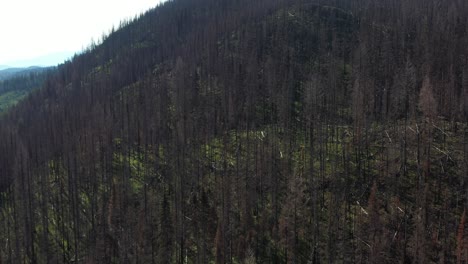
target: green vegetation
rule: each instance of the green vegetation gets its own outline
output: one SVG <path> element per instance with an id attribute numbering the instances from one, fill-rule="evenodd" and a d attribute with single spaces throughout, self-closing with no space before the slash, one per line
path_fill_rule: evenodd
<path id="1" fill-rule="evenodd" d="M 0 113 L 5 111 L 16 104 L 27 95 L 27 91 L 11 91 L 1 94 L 0 95 Z"/>
<path id="2" fill-rule="evenodd" d="M 462 206 L 447 212 L 446 204 L 462 204 L 463 200 L 456 183 L 463 163 L 463 139 L 455 133 L 453 124 L 438 120 L 437 125 L 425 123 L 400 123 L 393 127 L 375 126 L 364 133 L 369 145 L 363 154 L 352 133 L 353 128 L 348 126 L 332 127 L 319 125 L 313 136 L 316 145 L 311 149 L 310 135 L 297 130 L 294 139 L 284 137 L 285 131 L 278 131 L 271 125 L 255 131 L 232 131 L 224 136 L 214 138 L 185 157 L 185 169 L 169 168 L 173 162 L 160 145 L 158 150 L 122 149 L 122 139 L 115 140 L 115 151 L 109 175 L 97 167 L 90 175 L 102 175 L 95 185 L 83 185 L 75 190 L 73 184 L 77 176 L 64 161 L 50 161 L 47 168 L 40 168 L 34 175 L 43 175 L 33 180 L 33 188 L 38 190 L 31 199 L 39 206 L 31 209 L 36 220 L 33 226 L 35 243 L 44 243 L 42 234 L 47 234 L 48 247 L 63 256 L 64 262 L 74 262 L 74 249 L 86 250 L 87 245 L 84 241 L 96 235 L 95 221 L 103 221 L 111 228 L 131 228 L 134 239 L 139 240 L 143 218 L 138 215 L 143 211 L 161 214 L 161 204 L 150 199 L 163 192 L 171 199 L 178 199 L 178 194 L 174 192 L 180 182 L 173 185 L 166 182 L 168 173 L 187 173 L 195 176 L 190 181 L 209 202 L 206 209 L 216 211 L 216 199 L 223 197 L 223 186 L 228 183 L 230 200 L 239 201 L 230 205 L 232 243 L 251 243 L 251 247 L 256 244 L 254 237 L 243 237 L 242 225 L 248 220 L 253 232 L 265 232 L 261 241 L 261 257 L 256 261 L 269 261 L 273 258 L 281 262 L 287 262 L 289 248 L 300 251 L 302 247 L 307 251 L 312 239 L 317 242 L 314 247 L 321 252 L 329 251 L 332 245 L 327 241 L 338 240 L 351 246 L 365 249 L 371 232 L 391 232 L 392 236 L 406 228 L 418 225 L 418 213 L 411 211 L 422 204 L 432 204 L 428 217 L 436 217 L 443 211 L 445 221 L 457 221 Z M 13 221 L 21 204 L 20 199 L 15 203 L 13 197 L 3 192 L 2 219 Z M 416 145 L 418 133 L 423 142 L 432 142 L 433 153 L 418 165 L 416 156 L 425 149 L 424 145 Z M 347 258 L 337 247 L 334 256 L 320 255 L 322 259 L 341 261 Z M 188 195 L 188 205 L 197 208 L 200 197 L 193 193 Z M 0 248 L 1 255 L 7 254 L 20 234 L 15 234 L 10 244 Z M 184 215 L 188 223 L 199 216 L 200 212 L 188 210 Z M 274 239 L 275 235 L 295 237 L 297 243 Z M 423 173 L 426 162 L 433 164 L 430 174 Z M 95 218 L 105 209 L 110 216 L 106 219 Z M 153 232 L 162 228 L 158 222 L 149 224 Z M 317 215 L 307 209 L 311 204 L 316 204 Z M 455 246 L 455 233 L 448 237 L 450 245 Z M 404 147 L 398 139 L 405 138 L 411 143 Z M 330 223 L 330 214 L 343 214 L 334 220 Z M 0 233 L 8 234 L 8 226 L 1 226 Z M 200 249 L 193 245 L 190 254 L 196 254 Z M 80 232 L 80 240 L 73 240 L 74 232 Z M 308 255 L 296 255 L 302 263 Z M 75 206 L 80 211 L 67 215 Z M 214 241 L 207 240 L 209 247 L 214 247 Z M 234 258 L 233 263 L 242 263 L 242 259 Z M 196 242 L 196 237 L 187 237 L 188 241 Z M 468 129 L 461 123 L 457 129 Z M 306 225 L 313 218 L 316 224 Z M 130 221 L 123 227 L 121 221 Z M 116 205 L 125 201 L 124 207 Z M 432 141 L 426 136 L 432 134 Z M 38 262 L 48 262 L 45 258 Z"/>
<path id="3" fill-rule="evenodd" d="M 10 108 L 16 105 L 20 101 L 24 98 L 32 91 L 41 87 L 45 81 L 48 76 L 54 71 L 54 68 L 41 68 L 31 67 L 33 68 L 21 69 L 10 69 L 10 71 L 3 70 L 4 74 L 0 80 L 0 114 L 6 112 Z"/>

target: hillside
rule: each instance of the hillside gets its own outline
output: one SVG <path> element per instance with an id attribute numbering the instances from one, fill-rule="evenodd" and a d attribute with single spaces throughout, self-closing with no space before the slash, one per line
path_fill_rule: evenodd
<path id="1" fill-rule="evenodd" d="M 41 67 L 32 66 L 34 67 L 22 68 L 12 68 L 0 69 L 0 81 L 1 81 L 15 77 L 15 76 L 26 75 L 30 73 L 34 73 L 39 71 L 43 71 Z"/>
<path id="2" fill-rule="evenodd" d="M 56 69 L 53 67 L 44 68 L 36 67 L 31 67 L 27 68 L 11 68 L 3 70 L 0 70 L 0 114 L 6 111 L 16 104 L 30 93 L 36 89 L 41 88 L 45 81 L 52 73 Z"/>
<path id="3" fill-rule="evenodd" d="M 467 262 L 468 258 L 466 226 L 468 155 L 467 137 L 468 97 L 468 4 L 462 0 L 437 1 L 417 0 L 343 0 L 327 1 L 277 0 L 173 0 L 165 3 L 130 21 L 124 22 L 100 43 L 96 43 L 48 76 L 42 87 L 12 108 L 0 120 L 0 242 L 0 262 L 11 263 L 441 263 Z"/>

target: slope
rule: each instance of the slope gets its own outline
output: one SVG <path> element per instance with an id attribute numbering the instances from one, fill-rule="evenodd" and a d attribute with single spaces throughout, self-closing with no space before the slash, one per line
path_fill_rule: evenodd
<path id="1" fill-rule="evenodd" d="M 131 21 L 125 22 L 105 39 L 64 65 L 37 91 L 6 114 L 0 122 L 1 236 L 6 242 L 0 248 L 2 262 L 68 263 L 72 262 L 97 263 L 238 263 L 377 262 L 452 262 L 463 259 L 465 191 L 467 99 L 466 43 L 467 7 L 462 1 L 367 1 L 331 1 L 325 6 L 319 1 L 176 0 L 164 4 Z"/>
<path id="2" fill-rule="evenodd" d="M 8 109 L 16 104 L 34 90 L 42 86 L 49 75 L 51 75 L 55 68 L 51 67 L 47 68 L 31 67 L 29 68 L 22 68 L 8 69 L 0 71 L 0 113 L 4 112 Z"/>
<path id="3" fill-rule="evenodd" d="M 19 75 L 25 75 L 29 73 L 37 71 L 41 69 L 41 67 L 32 66 L 34 67 L 22 68 L 11 68 L 1 69 L 0 72 L 0 81 L 2 81 L 13 77 Z"/>

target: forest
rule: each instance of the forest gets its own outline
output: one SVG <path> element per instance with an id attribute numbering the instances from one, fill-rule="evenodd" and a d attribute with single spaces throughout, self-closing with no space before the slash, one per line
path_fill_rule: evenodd
<path id="1" fill-rule="evenodd" d="M 43 68 L 37 67 L 32 67 L 30 68 L 13 68 L 4 70 L 0 70 L 0 115 L 19 102 L 31 92 L 41 87 L 50 74 L 51 76 L 56 67 L 47 67 Z"/>
<path id="2" fill-rule="evenodd" d="M 170 0 L 122 24 L 107 35 L 46 75 L 41 86 L 0 116 L 0 263 L 313 263 L 468 263 L 468 122 L 468 0 Z"/>

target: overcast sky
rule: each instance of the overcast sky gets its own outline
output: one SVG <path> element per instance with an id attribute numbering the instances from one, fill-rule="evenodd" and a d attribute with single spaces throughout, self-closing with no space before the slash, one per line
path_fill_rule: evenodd
<path id="1" fill-rule="evenodd" d="M 108 32 L 113 25 L 117 26 L 122 19 L 128 18 L 145 11 L 157 5 L 162 0 L 0 0 L 0 65 L 6 65 L 21 61 L 25 61 L 52 54 L 81 51 L 85 47 L 93 40 L 99 40 L 103 32 Z"/>

